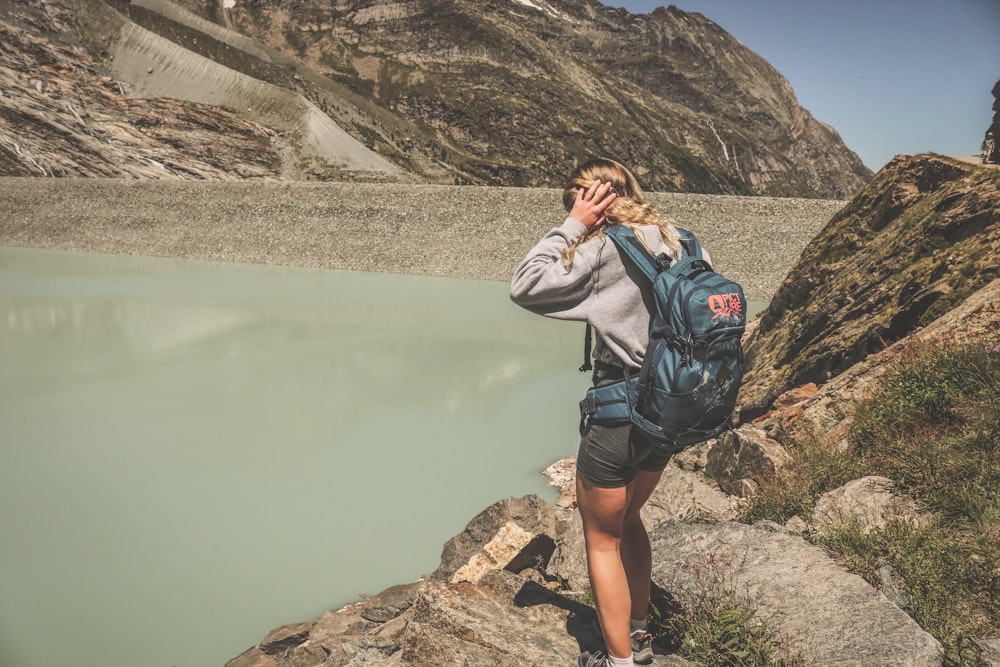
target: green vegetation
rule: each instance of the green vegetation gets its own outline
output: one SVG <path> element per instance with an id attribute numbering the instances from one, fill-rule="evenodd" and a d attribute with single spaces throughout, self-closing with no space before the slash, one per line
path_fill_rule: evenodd
<path id="1" fill-rule="evenodd" d="M 782 646 L 776 635 L 756 613 L 747 600 L 737 591 L 734 574 L 709 557 L 698 571 L 698 589 L 691 598 L 683 601 L 673 600 L 667 611 L 661 611 L 654 606 L 651 625 L 656 635 L 671 638 L 673 649 L 679 656 L 708 667 L 795 667 L 805 664 L 799 656 L 791 655 L 786 647 Z"/>
<path id="2" fill-rule="evenodd" d="M 711 667 L 757 667 L 773 667 L 805 664 L 799 658 L 783 658 L 772 630 L 756 621 L 754 610 L 734 600 L 704 598 L 669 619 L 669 633 L 679 638 L 677 654 L 700 665 Z"/>
<path id="3" fill-rule="evenodd" d="M 945 646 L 947 664 L 977 664 L 979 657 L 970 639 L 1000 636 L 1000 401 L 1000 351 L 994 346 L 925 347 L 909 354 L 872 395 L 857 406 L 847 451 L 835 452 L 823 447 L 815 434 L 798 435 L 790 450 L 795 461 L 781 479 L 771 480 L 745 510 L 745 521 L 768 519 L 783 522 L 795 514 L 808 519 L 818 495 L 866 474 L 891 478 L 900 493 L 916 501 L 926 513 L 919 522 L 901 520 L 867 532 L 854 523 L 833 527 L 812 538 L 874 586 L 884 586 L 878 570 L 887 565 L 893 572 L 904 610 Z"/>

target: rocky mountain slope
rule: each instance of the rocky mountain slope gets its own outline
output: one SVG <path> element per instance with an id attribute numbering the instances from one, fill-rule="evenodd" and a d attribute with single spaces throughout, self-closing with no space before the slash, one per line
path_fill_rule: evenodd
<path id="1" fill-rule="evenodd" d="M 606 153 L 634 166 L 649 190 L 835 198 L 852 195 L 872 175 L 832 130 L 799 106 L 788 83 L 773 68 L 703 16 L 669 8 L 638 16 L 588 0 L 437 0 L 322 2 L 154 0 L 0 0 L 0 175 L 132 176 L 146 178 L 307 178 L 555 187 L 579 159 Z"/>
<path id="2" fill-rule="evenodd" d="M 807 383 L 823 384 L 873 354 L 908 336 L 953 309 L 998 276 L 1000 187 L 998 171 L 932 155 L 917 158 L 897 157 L 820 232 L 784 280 L 748 343 L 747 352 L 752 368 L 740 397 L 744 420 L 761 415 L 781 393 Z"/>
<path id="3" fill-rule="evenodd" d="M 722 594 L 744 600 L 788 652 L 806 664 L 943 665 L 943 646 L 905 613 L 890 570 L 884 572 L 878 589 L 845 568 L 805 537 L 847 523 L 866 529 L 913 515 L 917 508 L 885 478 L 864 477 L 821 495 L 810 518 L 794 517 L 784 525 L 763 522 L 749 526 L 736 521 L 741 500 L 790 460 L 783 439 L 798 428 L 812 429 L 830 447 L 841 446 L 856 403 L 911 347 L 956 341 L 985 343 L 992 350 L 1000 349 L 1000 313 L 998 171 L 933 156 L 897 157 L 811 242 L 768 309 L 747 336 L 752 368 L 745 390 L 744 421 L 734 433 L 677 455 L 643 512 L 652 529 L 654 602 L 659 614 L 669 615 L 677 603 Z M 600 644 L 588 602 L 581 525 L 574 507 L 572 458 L 545 471 L 562 491 L 556 507 L 534 497 L 504 500 L 483 511 L 443 548 L 440 568 L 418 582 L 400 585 L 312 621 L 281 627 L 228 663 L 227 667 L 276 667 L 570 664 L 577 652 Z M 654 644 L 654 666 L 687 665 L 666 636 Z M 975 638 L 983 664 L 1000 664 L 1000 637 Z"/>

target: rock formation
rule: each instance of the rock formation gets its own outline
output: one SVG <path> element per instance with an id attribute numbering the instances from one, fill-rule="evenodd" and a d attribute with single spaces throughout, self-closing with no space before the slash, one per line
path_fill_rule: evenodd
<path id="1" fill-rule="evenodd" d="M 997 259 L 1000 242 L 997 213 L 1000 208 L 999 176 L 992 170 L 935 156 L 897 157 L 821 231 L 786 277 L 767 310 L 752 329 L 746 347 L 751 366 L 740 399 L 744 422 L 768 411 L 780 394 L 808 383 L 824 384 L 868 357 L 919 330 L 950 311 L 997 276 Z"/>
<path id="2" fill-rule="evenodd" d="M 384 3 L 203 2 L 194 0 L 1 0 L 0 23 L 0 175 L 85 176 L 155 178 L 264 178 L 556 186 L 576 163 L 594 153 L 610 154 L 634 166 L 648 190 L 834 198 L 847 198 L 872 175 L 832 130 L 801 108 L 785 78 L 705 17 L 670 8 L 639 16 L 589 0 L 525 2 L 509 0 Z"/>
<path id="3" fill-rule="evenodd" d="M 725 437 L 687 450 L 673 460 L 644 511 L 654 551 L 654 608 L 668 615 L 675 604 L 715 595 L 734 596 L 754 610 L 756 619 L 776 633 L 778 643 L 805 664 L 896 665 L 943 665 L 942 645 L 902 611 L 912 594 L 895 586 L 891 565 L 881 565 L 879 590 L 847 570 L 803 537 L 848 522 L 867 532 L 894 520 L 922 522 L 919 509 L 886 479 L 866 476 L 820 496 L 809 522 L 795 516 L 783 526 L 765 521 L 751 526 L 735 521 L 742 497 L 788 462 L 780 440 L 798 428 L 811 427 L 830 447 L 842 446 L 854 405 L 909 348 L 952 341 L 979 342 L 1000 349 L 997 172 L 932 156 L 898 157 L 807 247 L 802 259 L 749 335 L 753 366 L 742 416 L 756 418 Z M 587 594 L 582 531 L 573 493 L 573 460 L 568 458 L 545 471 L 561 491 L 556 507 L 534 497 L 504 500 L 483 511 L 445 546 L 439 570 L 420 581 L 387 591 L 313 621 L 281 628 L 229 663 L 227 667 L 350 665 L 481 665 L 570 664 L 576 652 L 600 644 Z M 654 665 L 685 665 L 667 636 L 654 641 Z M 994 660 L 998 637 L 975 638 L 985 661 Z M 882 332 L 879 345 L 857 344 L 870 329 Z M 790 355 L 795 346 L 808 346 L 809 354 Z"/>
<path id="4" fill-rule="evenodd" d="M 983 162 L 987 164 L 1000 164 L 1000 80 L 998 80 L 991 91 L 994 97 L 994 102 L 992 106 L 994 113 L 991 125 L 987 130 L 985 136 L 982 146 L 982 154 Z"/>

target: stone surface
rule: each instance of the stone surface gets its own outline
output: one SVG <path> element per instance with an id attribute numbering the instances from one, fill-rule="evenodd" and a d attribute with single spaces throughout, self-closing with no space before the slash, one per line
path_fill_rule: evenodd
<path id="1" fill-rule="evenodd" d="M 535 495 L 519 498 L 508 498 L 495 503 L 473 518 L 462 532 L 447 542 L 442 551 L 441 563 L 431 576 L 435 580 L 452 581 L 460 571 L 481 577 L 485 570 L 508 568 L 516 571 L 535 565 L 540 557 L 542 563 L 547 562 L 552 550 L 551 537 L 556 534 L 556 509 Z M 483 553 L 488 550 L 502 556 L 503 563 L 493 561 L 492 557 Z M 514 564 L 511 560 L 522 554 L 519 564 Z M 549 540 L 533 538 L 549 536 Z M 522 544 L 521 548 L 514 548 L 518 544 Z M 527 549 L 530 553 L 520 554 Z"/>
<path id="2" fill-rule="evenodd" d="M 729 431 L 720 436 L 709 451 L 705 474 L 717 482 L 720 488 L 729 493 L 741 497 L 747 497 L 753 495 L 764 480 L 775 478 L 784 466 L 791 462 L 791 457 L 780 443 L 769 437 L 762 431 L 751 425 L 744 424 L 734 431 Z"/>
<path id="3" fill-rule="evenodd" d="M 898 494 L 892 481 L 883 477 L 865 477 L 848 483 L 843 486 L 823 494 L 817 499 L 810 524 L 821 533 L 826 527 L 855 523 L 865 532 L 884 528 L 891 520 L 918 521 L 919 512 L 915 502 Z"/>
<path id="4" fill-rule="evenodd" d="M 476 583 L 489 572 L 508 567 L 538 535 L 521 528 L 514 521 L 509 521 L 500 527 L 494 536 L 475 554 L 451 576 L 450 583 L 456 583 L 465 582 Z"/>
<path id="5" fill-rule="evenodd" d="M 1000 344 L 1000 279 L 996 279 L 972 294 L 959 305 L 922 329 L 859 362 L 821 386 L 815 395 L 802 405 L 802 414 L 791 429 L 792 435 L 801 428 L 808 428 L 825 446 L 843 448 L 848 446 L 849 429 L 853 421 L 853 405 L 873 391 L 882 377 L 893 369 L 901 357 L 922 346 L 958 343 L 963 344 L 981 343 L 992 347 Z M 777 428 L 776 423 L 784 421 L 782 410 L 774 410 L 753 423 L 766 432 Z M 1000 241 L 997 240 L 995 252 L 1000 252 Z"/>
<path id="6" fill-rule="evenodd" d="M 977 643 L 983 651 L 983 657 L 989 667 L 1000 667 L 1000 638 L 992 639 L 979 640 Z"/>
<path id="7" fill-rule="evenodd" d="M 810 382 L 823 385 L 870 356 L 925 328 L 1000 275 L 1000 173 L 996 169 L 935 156 L 896 157 L 808 245 L 798 263 L 793 267 L 744 346 L 750 366 L 740 396 L 740 419 L 747 422 L 768 412 L 780 394 Z"/>
<path id="8" fill-rule="evenodd" d="M 822 549 L 780 530 L 776 532 L 736 523 L 711 525 L 664 524 L 651 535 L 654 551 L 654 583 L 678 598 L 708 594 L 731 594 L 744 599 L 760 620 L 777 633 L 792 651 L 801 655 L 809 665 L 874 665 L 941 666 L 941 645 L 895 605 L 859 577 L 849 573 L 832 561 Z"/>

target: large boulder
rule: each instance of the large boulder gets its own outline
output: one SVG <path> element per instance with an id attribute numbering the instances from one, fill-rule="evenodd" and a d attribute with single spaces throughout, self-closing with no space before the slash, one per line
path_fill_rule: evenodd
<path id="1" fill-rule="evenodd" d="M 735 496 L 746 497 L 754 495 L 764 481 L 776 478 L 784 467 L 791 462 L 791 457 L 782 445 L 762 431 L 752 425 L 743 425 L 734 431 L 729 431 L 720 436 L 708 453 L 708 458 L 705 474 L 716 481 L 721 489 Z"/>
<path id="2" fill-rule="evenodd" d="M 862 579 L 836 564 L 822 549 L 785 532 L 731 522 L 711 525 L 664 524 L 652 533 L 654 583 L 680 601 L 708 595 L 723 596 L 738 600 L 755 611 L 758 619 L 772 629 L 792 652 L 802 656 L 807 664 L 822 665 L 941 666 L 941 645 L 887 598 Z"/>
<path id="3" fill-rule="evenodd" d="M 811 526 L 820 533 L 828 527 L 849 524 L 857 525 L 864 533 L 885 528 L 891 521 L 917 521 L 921 514 L 913 500 L 899 494 L 892 480 L 884 477 L 869 476 L 857 480 L 853 480 L 842 486 L 823 494 L 817 499 L 811 520 Z"/>
<path id="4" fill-rule="evenodd" d="M 508 568 L 516 572 L 541 562 L 548 562 L 554 548 L 553 536 L 557 534 L 557 514 L 553 506 L 537 496 L 530 495 L 519 498 L 508 498 L 495 503 L 473 518 L 462 532 L 447 542 L 443 548 L 440 565 L 431 576 L 432 579 L 454 581 L 475 581 L 488 570 Z"/>

